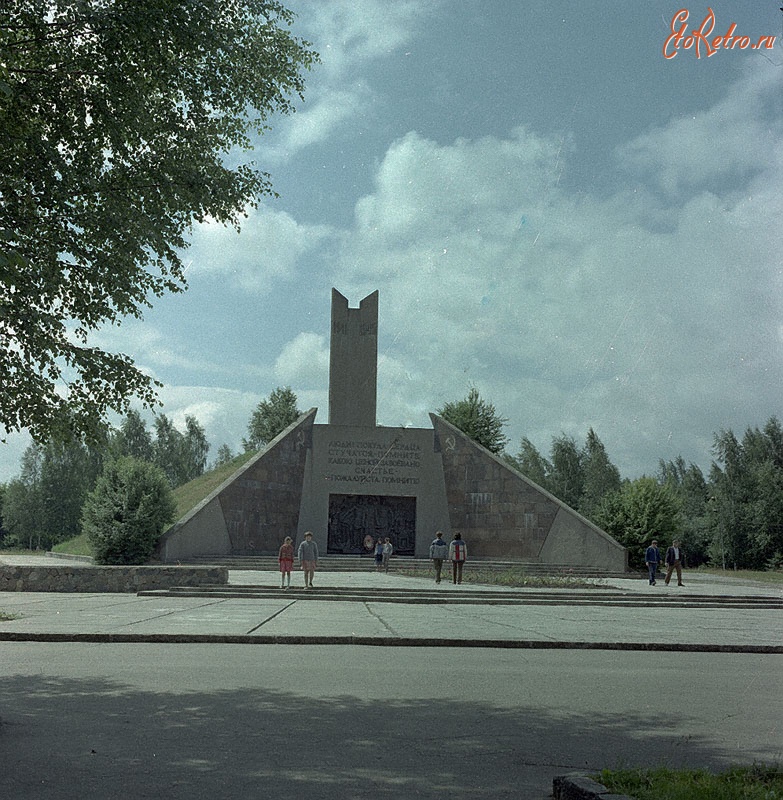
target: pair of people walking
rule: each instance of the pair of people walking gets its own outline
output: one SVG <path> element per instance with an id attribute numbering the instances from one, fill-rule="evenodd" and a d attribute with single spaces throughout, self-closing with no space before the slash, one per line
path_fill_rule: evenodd
<path id="1" fill-rule="evenodd" d="M 393 551 L 393 546 L 389 537 L 383 538 L 379 537 L 375 546 L 374 555 L 375 557 L 376 571 L 383 571 L 388 573 L 389 569 L 389 563 L 390 557 Z"/>
<path id="2" fill-rule="evenodd" d="M 664 581 L 666 585 L 669 585 L 673 572 L 676 572 L 678 586 L 683 586 L 682 575 L 682 570 L 685 560 L 685 554 L 681 547 L 680 541 L 675 539 L 667 550 L 665 557 L 665 563 L 667 570 Z M 656 585 L 656 573 L 661 562 L 661 556 L 658 547 L 658 542 L 654 539 L 649 547 L 645 550 L 645 562 L 648 568 L 649 580 L 649 585 Z"/>
<path id="3" fill-rule="evenodd" d="M 467 547 L 460 533 L 456 533 L 451 543 L 447 544 L 443 539 L 442 531 L 437 531 L 435 538 L 431 544 L 429 554 L 434 566 L 436 583 L 440 583 L 443 563 L 447 558 L 452 564 L 452 578 L 454 584 L 461 584 L 463 567 L 467 557 Z"/>
<path id="4" fill-rule="evenodd" d="M 314 541 L 312 532 L 306 531 L 304 540 L 300 543 L 297 555 L 305 578 L 305 588 L 313 588 L 313 579 L 319 556 L 317 543 Z M 279 549 L 278 559 L 281 576 L 281 588 L 290 588 L 291 574 L 293 568 L 294 556 L 293 540 L 289 535 Z"/>
<path id="5" fill-rule="evenodd" d="M 314 539 L 311 531 L 307 531 L 298 549 L 298 557 L 305 579 L 305 588 L 314 588 L 313 583 L 314 574 L 316 570 L 319 556 L 318 546 Z M 281 576 L 281 588 L 290 588 L 291 574 L 293 569 L 294 555 L 293 539 L 289 535 L 279 549 L 278 559 Z M 379 538 L 376 547 L 375 558 L 378 571 L 383 570 L 388 573 L 390 557 L 393 551 L 393 546 L 389 537 Z"/>

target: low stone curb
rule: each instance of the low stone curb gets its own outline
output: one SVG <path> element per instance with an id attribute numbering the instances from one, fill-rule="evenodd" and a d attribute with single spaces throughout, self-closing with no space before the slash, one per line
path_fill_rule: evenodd
<path id="1" fill-rule="evenodd" d="M 606 787 L 586 775 L 579 773 L 570 773 L 565 775 L 555 777 L 553 781 L 553 797 L 557 800 L 634 800 L 630 796 L 611 793 Z"/>
<path id="2" fill-rule="evenodd" d="M 581 606 L 624 608 L 644 607 L 713 609 L 718 608 L 747 609 L 783 609 L 783 597 L 716 595 L 712 596 L 690 595 L 651 598 L 641 595 L 602 592 L 534 591 L 519 592 L 511 591 L 495 592 L 479 588 L 462 590 L 411 588 L 400 589 L 372 588 L 318 588 L 312 592 L 299 587 L 288 590 L 273 587 L 236 584 L 214 586 L 204 585 L 189 587 L 173 587 L 162 590 L 147 590 L 139 592 L 139 596 L 176 597 L 206 597 L 224 599 L 265 599 L 350 602 L 394 603 L 415 605 L 430 604 L 504 606 L 514 605 Z"/>
<path id="3" fill-rule="evenodd" d="M 89 564 L 94 564 L 95 561 L 94 557 L 86 555 L 76 555 L 56 552 L 54 551 L 47 551 L 46 553 L 47 557 L 70 561 L 74 561 Z"/>
<path id="4" fill-rule="evenodd" d="M 294 635 L 166 634 L 94 633 L 59 633 L 8 631 L 0 631 L 0 641 L 41 642 L 143 643 L 286 645 L 337 645 L 350 646 L 460 648 L 605 650 L 761 654 L 783 654 L 783 645 L 691 645 L 635 643 L 542 641 L 532 640 L 450 639 L 440 638 L 386 637 L 311 635 Z"/>

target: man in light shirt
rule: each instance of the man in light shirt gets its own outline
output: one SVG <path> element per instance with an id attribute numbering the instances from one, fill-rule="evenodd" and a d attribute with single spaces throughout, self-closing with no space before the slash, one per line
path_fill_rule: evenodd
<path id="1" fill-rule="evenodd" d="M 313 588 L 313 581 L 314 573 L 317 567 L 318 557 L 318 549 L 317 544 L 313 539 L 313 535 L 311 531 L 306 531 L 304 540 L 300 543 L 298 551 L 298 557 L 304 574 L 305 584 L 305 588 Z"/>
<path id="2" fill-rule="evenodd" d="M 673 570 L 676 571 L 678 583 L 677 586 L 683 586 L 682 577 L 682 567 L 684 563 L 684 552 L 681 547 L 679 540 L 674 540 L 671 546 L 667 550 L 665 559 L 665 563 L 667 567 L 667 573 L 665 579 L 665 584 L 669 585 Z"/>

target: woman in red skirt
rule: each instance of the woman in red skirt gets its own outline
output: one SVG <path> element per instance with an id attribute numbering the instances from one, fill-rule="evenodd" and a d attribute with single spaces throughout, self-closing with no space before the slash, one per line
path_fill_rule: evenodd
<path id="1" fill-rule="evenodd" d="M 281 575 L 281 588 L 290 588 L 291 574 L 293 565 L 294 555 L 293 541 L 291 537 L 285 537 L 284 543 L 281 545 L 278 558 Z"/>

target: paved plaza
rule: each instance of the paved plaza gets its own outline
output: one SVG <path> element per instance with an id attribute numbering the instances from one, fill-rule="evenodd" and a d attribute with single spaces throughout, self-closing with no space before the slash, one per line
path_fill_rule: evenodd
<path id="1" fill-rule="evenodd" d="M 0 611 L 13 617 L 0 624 L 0 796 L 21 800 L 110 800 L 119 798 L 349 800 L 388 798 L 545 800 L 555 776 L 621 766 L 685 766 L 721 769 L 734 764 L 783 763 L 783 596 L 779 588 L 687 573 L 685 587 L 651 587 L 639 579 L 605 580 L 589 591 L 491 589 L 374 573 L 318 573 L 314 591 L 276 592 L 276 573 L 232 572 L 223 596 L 0 593 Z"/>
<path id="2" fill-rule="evenodd" d="M 783 653 L 783 586 L 751 583 L 688 572 L 685 587 L 651 585 L 640 579 L 599 579 L 592 590 L 519 590 L 443 582 L 436 586 L 432 580 L 371 572 L 321 572 L 316 575 L 316 588 L 307 594 L 301 589 L 301 574 L 294 573 L 292 590 L 277 593 L 279 577 L 275 572 L 230 571 L 229 586 L 214 596 L 181 596 L 90 593 L 68 594 L 9 592 L 0 594 L 0 611 L 14 618 L 0 620 L 0 639 L 12 640 L 101 638 L 118 641 L 181 641 L 382 644 L 558 647 L 581 646 L 710 649 Z M 269 593 L 242 597 L 242 591 L 257 586 Z M 26 557 L 5 557 L 6 562 L 23 563 Z M 360 599 L 341 599 L 348 592 Z"/>

